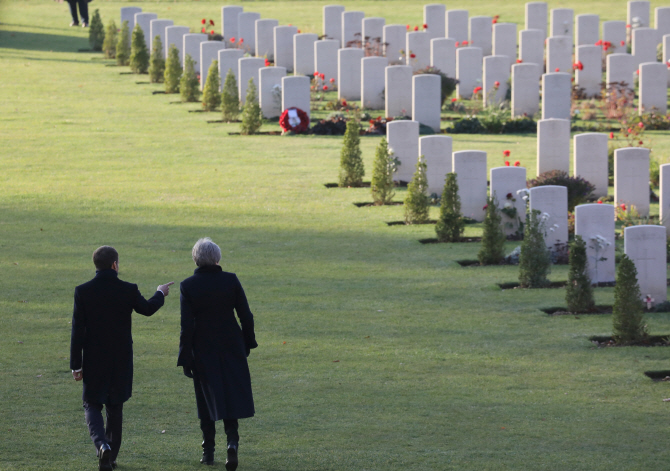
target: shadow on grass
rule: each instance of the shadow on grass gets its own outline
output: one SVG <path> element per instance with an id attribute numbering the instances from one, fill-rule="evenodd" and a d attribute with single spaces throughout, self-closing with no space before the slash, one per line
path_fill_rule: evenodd
<path id="1" fill-rule="evenodd" d="M 0 48 L 7 49 L 12 49 L 38 51 L 76 52 L 80 49 L 88 48 L 89 44 L 87 38 L 73 36 L 50 34 L 25 32 L 17 31 L 0 31 Z M 16 25 L 7 25 L 11 27 Z"/>

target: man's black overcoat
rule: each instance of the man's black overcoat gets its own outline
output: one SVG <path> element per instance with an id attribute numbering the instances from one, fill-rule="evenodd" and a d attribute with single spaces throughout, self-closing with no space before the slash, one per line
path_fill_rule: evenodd
<path id="1" fill-rule="evenodd" d="M 253 318 L 243 288 L 235 274 L 222 271 L 219 265 L 196 268 L 193 276 L 181 282 L 181 330 L 178 366 L 192 367 L 195 377 L 195 386 L 201 388 L 206 404 L 211 420 L 248 418 L 254 416 L 254 408 L 250 376 L 247 360 L 247 351 L 258 346 L 255 339 Z M 234 309 L 239 317 L 241 329 L 236 320 Z"/>
<path id="2" fill-rule="evenodd" d="M 71 341 L 70 366 L 73 371 L 83 368 L 83 400 L 90 403 L 109 404 L 121 404 L 132 396 L 133 358 L 131 327 L 133 310 L 145 316 L 152 316 L 164 303 L 164 296 L 159 290 L 148 301 L 141 295 L 137 285 L 119 280 L 115 269 L 97 270 L 95 278 L 75 288 Z"/>

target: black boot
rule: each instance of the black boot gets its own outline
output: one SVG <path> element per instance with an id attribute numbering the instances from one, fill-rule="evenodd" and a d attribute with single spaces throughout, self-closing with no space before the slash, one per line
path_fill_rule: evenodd
<path id="1" fill-rule="evenodd" d="M 215 436 L 216 432 L 215 427 L 215 422 L 208 419 L 202 420 L 201 418 L 200 425 L 203 435 L 203 443 L 202 441 L 203 455 L 200 463 L 207 465 L 213 465 L 214 461 L 215 441 Z"/>
<path id="2" fill-rule="evenodd" d="M 227 450 L 227 459 L 225 465 L 227 471 L 236 471 L 238 464 L 238 457 L 237 452 L 238 448 L 238 444 L 234 442 L 229 442 Z"/>

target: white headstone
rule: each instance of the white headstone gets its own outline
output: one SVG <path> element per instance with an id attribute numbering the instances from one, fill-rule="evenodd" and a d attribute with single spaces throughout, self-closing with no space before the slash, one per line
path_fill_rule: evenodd
<path id="1" fill-rule="evenodd" d="M 323 31 L 324 39 L 330 39 L 337 40 L 341 45 L 342 35 L 342 14 L 345 10 L 345 7 L 340 5 L 327 5 L 323 7 Z"/>
<path id="2" fill-rule="evenodd" d="M 519 32 L 519 59 L 526 64 L 531 63 L 544 67 L 544 52 L 545 38 L 541 30 L 533 29 L 525 30 Z"/>
<path id="3" fill-rule="evenodd" d="M 238 93 L 239 94 L 240 77 L 239 76 L 239 60 L 244 56 L 244 52 L 239 49 L 222 49 L 218 51 L 219 72 L 221 79 L 221 88 L 225 83 L 226 77 L 229 71 L 232 71 L 236 81 Z"/>
<path id="4" fill-rule="evenodd" d="M 607 52 L 614 53 L 627 53 L 626 42 L 626 21 L 607 21 L 602 24 L 602 40 L 611 43 L 611 49 Z"/>
<path id="5" fill-rule="evenodd" d="M 654 112 L 663 115 L 667 114 L 668 65 L 656 62 L 640 63 L 639 70 L 639 115 Z"/>
<path id="6" fill-rule="evenodd" d="M 249 80 L 252 79 L 256 87 L 257 93 L 257 98 L 258 100 L 259 78 L 259 70 L 265 67 L 265 58 L 243 57 L 238 60 L 238 89 L 240 102 L 243 106 L 245 104 Z"/>
<path id="7" fill-rule="evenodd" d="M 411 66 L 397 65 L 385 67 L 385 113 L 387 117 L 409 116 L 412 109 L 412 81 L 413 71 Z"/>
<path id="8" fill-rule="evenodd" d="M 568 196 L 567 187 L 563 186 L 548 185 L 530 188 L 529 197 L 529 208 L 531 211 L 538 210 L 542 215 L 546 212 L 545 227 L 546 231 L 545 242 L 548 248 L 555 249 L 557 244 L 562 245 L 568 243 Z"/>
<path id="9" fill-rule="evenodd" d="M 181 59 L 183 64 L 185 64 L 185 59 L 187 54 L 190 55 L 194 62 L 194 70 L 199 73 L 200 47 L 200 43 L 207 41 L 208 35 L 201 33 L 190 33 L 183 36 L 183 53 Z"/>
<path id="10" fill-rule="evenodd" d="M 461 202 L 461 212 L 463 216 L 479 221 L 483 221 L 485 216 L 485 211 L 484 207 L 487 203 L 487 156 L 486 152 L 474 150 L 467 150 L 463 151 L 453 152 L 452 168 L 452 172 L 457 174 L 456 178 L 458 185 L 458 192 Z"/>
<path id="11" fill-rule="evenodd" d="M 543 39 L 547 37 L 548 10 L 548 6 L 546 2 L 529 2 L 525 4 L 525 29 L 528 30 L 534 29 L 543 31 Z"/>
<path id="12" fill-rule="evenodd" d="M 468 30 L 468 17 L 469 15 L 468 10 L 448 10 L 446 12 L 445 33 L 446 37 L 454 39 L 458 42 L 467 41 L 469 37 Z"/>
<path id="13" fill-rule="evenodd" d="M 525 222 L 526 203 L 516 191 L 526 189 L 526 168 L 520 167 L 504 167 L 490 168 L 490 195 L 496 199 L 499 208 L 508 207 L 508 209 L 515 208 L 517 215 L 513 219 L 504 213 L 501 214 L 502 218 L 502 224 L 505 235 L 511 235 L 517 233 L 520 227 L 520 223 Z"/>
<path id="14" fill-rule="evenodd" d="M 484 57 L 491 55 L 493 50 L 493 38 L 492 17 L 488 16 L 476 16 L 474 17 L 470 17 L 470 38 L 469 45 L 475 47 L 481 47 Z"/>
<path id="15" fill-rule="evenodd" d="M 446 9 L 444 4 L 430 4 L 424 5 L 423 18 L 423 23 L 427 25 L 426 32 L 430 35 L 431 39 L 436 38 L 444 38 L 446 30 Z"/>
<path id="16" fill-rule="evenodd" d="M 385 83 L 385 69 L 388 64 L 388 60 L 384 57 L 365 57 L 361 59 L 361 106 L 365 109 L 377 110 L 384 109 L 385 105 L 384 95 Z"/>
<path id="17" fill-rule="evenodd" d="M 666 250 L 667 238 L 665 228 L 661 226 L 651 225 L 638 225 L 624 228 L 624 252 L 634 263 L 637 273 L 637 279 L 642 300 L 647 296 L 651 296 L 656 304 L 667 301 L 667 273 Z"/>
<path id="18" fill-rule="evenodd" d="M 650 196 L 649 187 L 649 149 L 640 147 L 630 147 L 624 148 L 616 149 L 614 155 L 614 198 L 617 205 L 626 204 L 626 211 L 630 211 L 631 206 L 635 206 L 640 216 L 645 217 L 649 215 Z"/>
<path id="19" fill-rule="evenodd" d="M 318 34 L 302 33 L 293 36 L 294 43 L 293 47 L 294 53 L 294 66 L 293 70 L 296 75 L 312 75 L 316 70 L 314 50 L 315 51 L 314 43 L 318 40 Z"/>
<path id="20" fill-rule="evenodd" d="M 542 75 L 542 119 L 556 118 L 563 119 L 570 119 L 571 98 L 571 73 L 547 73 Z"/>
<path id="21" fill-rule="evenodd" d="M 389 149 L 400 162 L 393 181 L 410 182 L 413 176 L 418 159 L 419 145 L 419 123 L 415 121 L 405 120 L 400 120 L 387 123 L 387 140 Z"/>
<path id="22" fill-rule="evenodd" d="M 264 57 L 271 61 L 274 61 L 274 27 L 278 26 L 278 20 L 270 19 L 258 19 L 255 23 L 255 41 L 256 51 L 255 55 L 258 57 Z"/>
<path id="23" fill-rule="evenodd" d="M 245 51 L 254 56 L 256 50 L 255 45 L 256 26 L 255 25 L 256 20 L 260 19 L 261 17 L 260 13 L 254 12 L 241 12 L 238 17 L 238 38 L 237 43 L 239 48 L 241 46 Z"/>
<path id="24" fill-rule="evenodd" d="M 331 77 L 338 81 L 338 57 L 339 43 L 335 40 L 319 40 L 314 43 L 316 73 L 317 72 L 325 75 L 324 81 L 329 84 Z"/>
<path id="25" fill-rule="evenodd" d="M 282 110 L 282 91 L 281 93 L 282 80 L 286 75 L 286 69 L 282 67 L 264 67 L 259 70 L 259 101 L 262 113 L 265 118 L 271 118 L 280 117 Z"/>
<path id="26" fill-rule="evenodd" d="M 135 25 L 139 25 L 142 30 L 144 34 L 145 43 L 150 52 L 151 38 L 151 30 L 150 25 L 151 21 L 158 18 L 157 14 L 153 13 L 145 12 L 140 12 L 135 14 Z"/>
<path id="27" fill-rule="evenodd" d="M 342 41 L 341 48 L 352 46 L 357 48 L 356 44 L 362 40 L 362 21 L 365 15 L 363 11 L 344 11 L 342 14 Z"/>
<path id="28" fill-rule="evenodd" d="M 361 67 L 361 61 L 364 56 L 364 50 L 359 48 L 344 48 L 338 50 L 338 76 L 337 80 L 338 98 L 348 100 L 361 100 L 361 78 L 362 74 Z"/>
<path id="29" fill-rule="evenodd" d="M 586 97 L 600 97 L 601 93 L 602 71 L 602 47 L 593 45 L 576 46 L 576 63 L 582 67 L 577 67 L 575 73 L 575 83 L 579 88 L 583 88 Z"/>
<path id="30" fill-rule="evenodd" d="M 430 65 L 436 68 L 449 77 L 454 78 L 456 77 L 456 53 L 455 40 L 448 38 L 437 38 L 431 40 Z"/>
<path id="31" fill-rule="evenodd" d="M 138 7 L 134 7 L 122 7 L 120 10 L 121 21 L 120 24 L 120 28 L 122 28 L 124 21 L 128 21 L 129 35 L 129 41 L 131 38 L 132 32 L 135 25 L 135 14 L 142 12 L 142 8 Z"/>
<path id="32" fill-rule="evenodd" d="M 159 19 L 155 19 L 150 22 L 151 38 L 151 42 L 149 52 L 153 51 L 154 40 L 156 36 L 159 36 L 161 41 L 163 58 L 166 59 L 166 28 L 175 24 L 172 20 Z"/>
<path id="33" fill-rule="evenodd" d="M 368 44 L 374 55 L 383 55 L 383 29 L 385 25 L 385 19 L 377 17 L 371 17 L 362 19 L 362 36 L 364 43 Z"/>
<path id="34" fill-rule="evenodd" d="M 406 34 L 406 58 L 407 60 L 406 65 L 410 65 L 416 70 L 422 69 L 430 65 L 430 36 L 425 32 L 411 32 Z"/>
<path id="35" fill-rule="evenodd" d="M 670 64 L 670 49 L 670 34 L 668 34 L 663 36 L 662 41 L 662 55 L 663 55 L 662 59 L 664 64 L 668 65 L 668 84 L 670 87 Z"/>
<path id="36" fill-rule="evenodd" d="M 208 71 L 213 61 L 218 60 L 218 52 L 223 49 L 225 49 L 225 44 L 221 41 L 205 41 L 200 44 L 200 57 L 199 61 L 200 71 L 200 90 L 203 91 L 206 82 Z"/>
<path id="37" fill-rule="evenodd" d="M 389 64 L 394 65 L 405 64 L 405 59 L 406 35 L 407 33 L 405 25 L 393 24 L 395 25 L 384 25 L 383 32 L 384 54 L 389 60 Z"/>
<path id="38" fill-rule="evenodd" d="M 493 55 L 498 56 L 502 55 L 510 57 L 510 63 L 515 62 L 517 57 L 516 30 L 516 24 L 512 23 L 498 23 L 493 26 Z"/>
<path id="39" fill-rule="evenodd" d="M 574 175 L 578 176 L 596 186 L 593 195 L 597 197 L 607 196 L 609 180 L 608 173 L 608 138 L 607 134 L 601 133 L 585 133 L 575 135 L 573 139 L 574 146 L 573 161 Z"/>
<path id="40" fill-rule="evenodd" d="M 546 67 L 547 73 L 554 73 L 558 72 L 572 74 L 573 66 L 572 38 L 565 36 L 554 36 L 547 39 L 547 52 Z"/>
<path id="41" fill-rule="evenodd" d="M 666 227 L 668 236 L 670 236 L 670 164 L 660 165 L 660 177 L 659 214 L 660 224 Z"/>
<path id="42" fill-rule="evenodd" d="M 276 66 L 285 67 L 288 72 L 293 72 L 294 51 L 293 50 L 293 38 L 297 33 L 297 27 L 293 26 L 276 26 L 274 29 L 274 57 Z"/>
<path id="43" fill-rule="evenodd" d="M 508 82 L 510 75 L 511 60 L 509 56 L 504 55 L 485 56 L 483 63 L 483 99 L 485 104 L 497 106 L 504 101 L 509 87 Z"/>
<path id="44" fill-rule="evenodd" d="M 287 109 L 293 107 L 300 109 L 310 116 L 310 79 L 305 76 L 288 76 L 282 78 L 282 112 Z"/>
<path id="45" fill-rule="evenodd" d="M 633 30 L 632 53 L 636 65 L 649 62 L 657 62 L 657 53 L 656 49 L 660 39 L 655 29 L 646 27 L 644 28 L 637 28 Z"/>
<path id="46" fill-rule="evenodd" d="M 434 194 L 441 196 L 444 189 L 446 174 L 452 171 L 452 138 L 448 136 L 425 136 L 419 138 L 419 155 L 422 155 L 427 166 L 426 172 L 428 183 L 428 189 L 427 193 L 430 195 Z"/>
<path id="47" fill-rule="evenodd" d="M 430 127 L 438 134 L 440 130 L 441 110 L 441 76 L 432 74 L 419 74 L 412 77 L 413 82 L 412 91 L 413 96 L 412 107 L 412 119 L 426 126 Z"/>
<path id="48" fill-rule="evenodd" d="M 576 16 L 576 38 L 575 45 L 578 46 L 586 45 L 593 46 L 599 39 L 600 22 L 599 15 L 591 14 L 581 14 Z"/>
<path id="49" fill-rule="evenodd" d="M 456 53 L 457 61 L 457 79 L 459 82 L 457 85 L 457 97 L 468 99 L 472 96 L 474 88 L 481 85 L 482 75 L 482 49 L 475 47 L 467 47 L 463 48 L 458 48 Z"/>
<path id="50" fill-rule="evenodd" d="M 574 35 L 574 12 L 572 9 L 564 8 L 555 8 L 551 9 L 550 18 L 550 28 L 552 37 L 559 36 L 565 36 L 569 38 L 571 47 Z"/>
<path id="51" fill-rule="evenodd" d="M 540 86 L 540 81 L 541 65 L 530 63 L 521 63 L 512 66 L 512 88 L 511 113 L 514 118 L 526 116 L 533 117 L 539 110 Z"/>
<path id="52" fill-rule="evenodd" d="M 553 170 L 557 170 L 565 172 L 569 172 L 570 160 L 570 121 L 565 119 L 543 119 L 537 122 L 537 175 Z"/>
<path id="53" fill-rule="evenodd" d="M 583 204 L 575 207 L 575 234 L 582 237 L 586 245 L 587 265 L 588 274 L 592 284 L 615 281 L 616 277 L 615 266 L 615 213 L 614 206 L 609 204 Z"/>
<path id="54" fill-rule="evenodd" d="M 650 1 L 628 1 L 627 6 L 627 24 L 631 25 L 631 30 L 637 28 L 650 27 Z"/>
<path id="55" fill-rule="evenodd" d="M 666 6 L 667 7 L 655 7 L 655 28 L 658 34 L 659 38 L 661 38 L 665 35 L 670 33 L 670 7 Z"/>
<path id="56" fill-rule="evenodd" d="M 606 84 L 625 82 L 630 89 L 634 88 L 634 76 L 636 68 L 632 55 L 625 53 L 616 53 L 607 55 Z"/>
<path id="57" fill-rule="evenodd" d="M 231 47 L 233 37 L 237 41 L 239 34 L 238 26 L 239 22 L 239 16 L 243 11 L 243 7 L 230 5 L 221 7 L 221 17 L 222 33 L 227 47 Z"/>
<path id="58" fill-rule="evenodd" d="M 174 45 L 177 49 L 179 53 L 179 61 L 183 66 L 183 48 L 184 36 L 189 33 L 189 28 L 184 26 L 170 26 L 166 28 L 166 32 L 165 53 L 167 57 L 171 45 Z"/>

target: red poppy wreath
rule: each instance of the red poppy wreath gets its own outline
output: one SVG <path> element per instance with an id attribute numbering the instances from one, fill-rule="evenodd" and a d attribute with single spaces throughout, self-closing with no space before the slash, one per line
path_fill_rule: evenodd
<path id="1" fill-rule="evenodd" d="M 309 117 L 303 110 L 293 107 L 292 107 L 285 110 L 280 117 L 279 123 L 284 133 L 291 131 L 297 134 L 307 131 L 309 127 Z"/>

